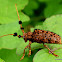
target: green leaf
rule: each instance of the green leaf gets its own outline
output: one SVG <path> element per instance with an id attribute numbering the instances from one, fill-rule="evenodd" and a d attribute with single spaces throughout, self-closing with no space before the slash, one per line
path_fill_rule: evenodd
<path id="1" fill-rule="evenodd" d="M 0 58 L 0 62 L 5 62 L 5 61 Z"/>
<path id="2" fill-rule="evenodd" d="M 51 3 L 60 3 L 62 0 L 37 0 L 40 2 Z"/>
<path id="3" fill-rule="evenodd" d="M 40 2 L 48 2 L 52 0 L 50 0 L 37 0 Z"/>
<path id="4" fill-rule="evenodd" d="M 5 36 L 1 38 L 0 39 L 0 48 L 8 48 L 9 49 L 16 48 L 21 40 L 20 41 L 18 37 L 14 37 L 13 35 L 7 35 L 9 36 Z M 16 23 L 4 24 L 6 25 L 0 25 L 0 36 L 2 36 L 8 34 L 13 34 L 19 30 L 20 28 L 20 24 L 19 26 L 18 21 L 14 22 Z M 20 29 L 20 34 L 22 34 L 21 30 Z"/>
<path id="5" fill-rule="evenodd" d="M 30 29 L 32 33 L 34 30 L 35 29 L 43 29 L 44 27 L 43 26 L 43 22 L 38 22 L 40 23 L 37 22 L 35 27 Z"/>
<path id="6" fill-rule="evenodd" d="M 61 5 L 62 0 L 37 0 L 41 2 L 41 3 L 45 3 L 45 5 L 44 14 L 46 18 L 52 16 L 53 15 L 62 14 L 62 3 Z"/>
<path id="7" fill-rule="evenodd" d="M 43 29 L 48 30 L 57 34 L 61 36 L 62 39 L 62 29 L 61 31 L 62 27 L 61 28 L 62 24 L 62 15 L 57 15 L 53 16 L 49 17 L 51 18 L 47 18 L 43 24 L 43 25 L 45 28 Z"/>
<path id="8" fill-rule="evenodd" d="M 55 54 L 59 55 L 59 57 L 55 57 L 54 55 L 48 53 L 48 49 L 43 49 L 37 52 L 36 55 L 34 56 L 34 58 L 33 58 L 33 62 L 45 62 L 46 61 L 46 62 L 62 62 L 61 60 L 62 60 L 62 55 L 61 54 L 62 54 L 62 49 L 59 49 L 59 50 L 54 51 Z M 60 60 L 61 59 L 61 60 Z"/>
<path id="9" fill-rule="evenodd" d="M 44 11 L 45 17 L 49 17 L 53 15 L 62 14 L 62 5 L 60 5 L 56 3 L 57 4 L 53 3 L 55 4 L 51 3 L 50 4 L 49 3 L 47 7 L 46 7 Z"/>
<path id="10" fill-rule="evenodd" d="M 34 11 L 32 11 L 38 8 L 38 2 L 37 4 L 36 0 L 29 0 L 29 2 L 27 6 L 25 7 L 23 11 L 28 15 L 34 15 Z"/>
<path id="11" fill-rule="evenodd" d="M 24 59 L 20 61 L 20 59 L 23 55 L 22 53 L 20 56 L 16 54 L 16 49 L 11 50 L 5 49 L 1 49 L 0 52 L 0 57 L 6 61 L 4 62 L 32 62 L 33 57 L 36 52 L 32 51 L 34 52 L 32 54 L 29 58 L 27 54 L 25 55 Z"/>
<path id="12" fill-rule="evenodd" d="M 0 11 L 0 24 L 3 24 L 17 21 L 18 19 L 17 12 L 16 11 L 15 4 L 17 4 L 17 9 L 18 9 L 21 20 L 25 21 L 29 21 L 30 20 L 28 16 L 21 12 L 21 9 L 22 11 L 27 4 L 28 4 L 28 0 L 15 0 L 17 1 L 13 0 L 9 1 L 11 0 L 4 0 L 6 1 L 0 0 L 0 8 L 1 6 Z"/>
<path id="13" fill-rule="evenodd" d="M 20 60 L 20 59 L 22 56 L 23 55 L 19 56 L 16 54 L 16 49 L 10 50 L 6 49 L 2 49 L 1 51 L 0 49 L 0 57 L 4 59 L 5 61 L 6 62 L 20 62 Z M 25 62 L 25 61 L 29 60 L 29 59 L 25 57 L 24 60 L 21 61 L 21 62 Z"/>
<path id="14" fill-rule="evenodd" d="M 19 55 L 23 53 L 24 52 L 24 48 L 30 43 L 28 41 L 26 44 L 24 40 L 23 42 L 23 38 L 22 40 L 17 48 L 16 53 Z"/>

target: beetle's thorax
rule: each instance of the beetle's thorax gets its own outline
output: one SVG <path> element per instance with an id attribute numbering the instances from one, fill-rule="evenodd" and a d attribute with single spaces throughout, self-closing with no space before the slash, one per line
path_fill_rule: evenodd
<path id="1" fill-rule="evenodd" d="M 24 33 L 23 37 L 25 41 L 26 42 L 28 42 L 26 41 L 32 39 L 32 32 L 27 32 L 29 33 Z"/>

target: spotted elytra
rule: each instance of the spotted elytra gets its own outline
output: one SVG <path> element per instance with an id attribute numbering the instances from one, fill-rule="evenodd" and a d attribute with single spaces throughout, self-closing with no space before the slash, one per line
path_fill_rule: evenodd
<path id="1" fill-rule="evenodd" d="M 41 43 L 39 44 L 43 43 L 43 44 L 50 52 L 51 53 L 55 56 L 58 57 L 58 55 L 54 54 L 54 53 L 51 49 L 50 50 L 46 44 L 45 46 L 45 43 L 49 43 L 53 44 L 51 43 L 56 44 L 62 44 L 61 41 L 61 37 L 55 33 L 48 31 L 37 29 L 34 30 L 34 32 L 29 32 L 25 33 L 24 30 L 24 28 L 22 26 L 22 21 L 20 19 L 19 14 L 17 8 L 15 3 L 15 5 L 16 9 L 19 21 L 20 26 L 23 33 L 23 36 L 19 35 L 16 34 L 18 33 L 4 35 L 0 37 L 0 38 L 6 36 L 11 35 L 19 37 L 17 38 L 21 38 L 22 37 L 25 41 L 26 43 L 28 39 L 29 40 L 29 44 L 25 47 L 23 54 L 23 55 L 20 60 L 22 60 L 24 58 L 25 54 L 25 49 L 29 47 L 29 52 L 28 56 L 32 55 L 31 54 L 31 44 L 34 42 Z"/>

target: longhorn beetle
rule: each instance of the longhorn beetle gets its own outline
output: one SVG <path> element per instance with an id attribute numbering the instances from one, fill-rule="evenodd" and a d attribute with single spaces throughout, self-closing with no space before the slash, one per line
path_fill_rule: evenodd
<path id="1" fill-rule="evenodd" d="M 23 55 L 20 60 L 22 60 L 24 58 L 25 54 L 25 49 L 29 47 L 29 52 L 28 56 L 32 55 L 31 54 L 31 43 L 35 42 L 39 43 L 43 43 L 43 44 L 54 56 L 58 57 L 58 55 L 54 54 L 52 50 L 49 49 L 47 45 L 45 45 L 45 43 L 49 43 L 58 44 L 62 44 L 61 41 L 61 37 L 55 33 L 48 31 L 37 29 L 34 30 L 34 32 L 30 32 L 24 33 L 24 28 L 22 26 L 22 21 L 20 19 L 19 15 L 16 4 L 15 5 L 16 9 L 19 21 L 20 26 L 23 33 L 23 36 L 19 35 L 16 34 L 18 33 L 4 35 L 0 37 L 1 39 L 1 37 L 11 35 L 19 37 L 17 38 L 21 38 L 22 37 L 25 41 L 26 43 L 28 39 L 29 40 L 29 44 L 25 47 L 23 54 Z"/>

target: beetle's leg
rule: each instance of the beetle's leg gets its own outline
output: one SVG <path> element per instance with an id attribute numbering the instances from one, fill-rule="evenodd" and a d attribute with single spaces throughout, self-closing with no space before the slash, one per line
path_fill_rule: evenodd
<path id="1" fill-rule="evenodd" d="M 29 47 L 29 45 L 27 45 L 24 50 L 23 55 L 20 60 L 20 61 L 24 58 L 25 54 L 25 49 Z"/>
<path id="2" fill-rule="evenodd" d="M 55 48 L 54 50 L 50 50 L 53 52 L 56 50 L 61 49 L 62 47 L 58 47 L 60 48 Z M 51 53 L 50 51 L 48 52 Z"/>
<path id="3" fill-rule="evenodd" d="M 58 55 L 54 54 L 53 51 L 51 51 L 48 47 L 48 46 L 43 44 L 54 56 L 58 57 Z"/>
<path id="4" fill-rule="evenodd" d="M 52 48 L 53 44 L 50 48 L 51 52 L 50 50 L 49 53 L 52 54 L 51 51 L 54 52 L 54 50 L 52 50 Z"/>
<path id="5" fill-rule="evenodd" d="M 29 52 L 28 56 L 32 55 L 31 54 L 31 41 L 29 41 Z"/>

